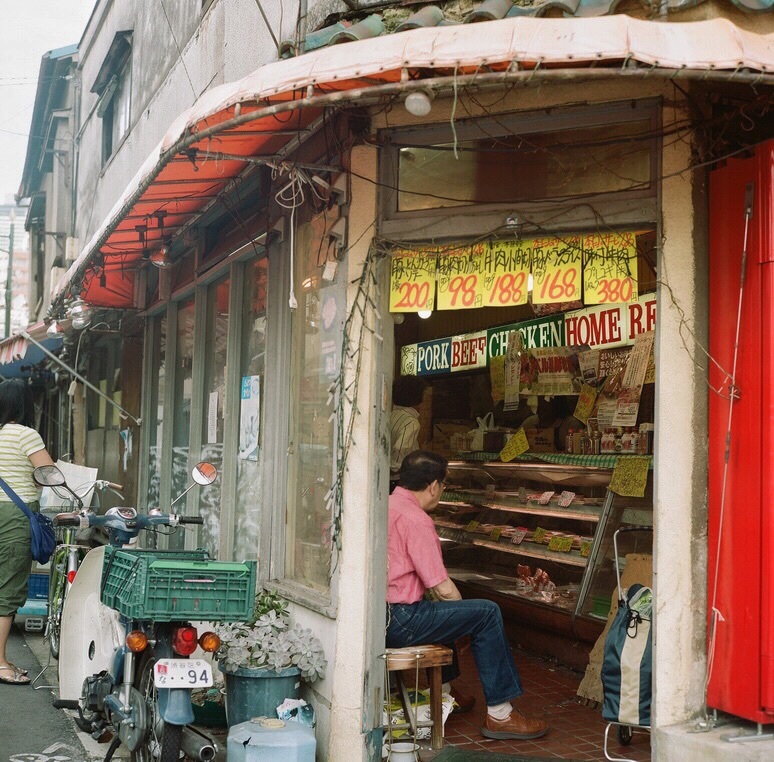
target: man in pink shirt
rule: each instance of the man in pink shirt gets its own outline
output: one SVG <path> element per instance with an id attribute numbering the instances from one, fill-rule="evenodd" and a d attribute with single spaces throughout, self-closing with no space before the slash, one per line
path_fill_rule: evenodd
<path id="1" fill-rule="evenodd" d="M 501 612 L 496 603 L 486 600 L 462 600 L 459 591 L 449 577 L 442 559 L 440 542 L 429 514 L 439 503 L 445 484 L 448 461 L 435 453 L 418 450 L 406 456 L 401 465 L 398 485 L 390 497 L 388 537 L 387 634 L 386 646 L 395 648 L 421 644 L 439 643 L 451 646 L 460 638 L 470 636 L 472 649 L 487 704 L 487 716 L 481 732 L 484 736 L 499 739 L 532 739 L 544 735 L 549 727 L 543 720 L 529 717 L 510 703 L 524 692 L 505 632 Z M 455 653 L 455 662 L 444 670 L 443 679 L 446 684 L 459 675 Z M 432 591 L 437 601 L 425 600 L 426 591 Z"/>

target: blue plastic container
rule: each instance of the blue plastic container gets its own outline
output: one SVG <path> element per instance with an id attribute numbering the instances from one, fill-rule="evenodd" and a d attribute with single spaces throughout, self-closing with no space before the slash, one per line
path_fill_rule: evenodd
<path id="1" fill-rule="evenodd" d="M 224 674 L 226 689 L 226 714 L 229 728 L 257 717 L 277 718 L 276 708 L 287 698 L 299 699 L 301 681 L 300 670 L 294 667 L 279 671 L 260 669 L 245 668 L 232 672 L 226 671 L 221 664 L 221 670 Z"/>
<path id="2" fill-rule="evenodd" d="M 313 729 L 293 721 L 285 723 L 277 719 L 264 718 L 256 722 L 250 721 L 241 723 L 230 728 L 227 741 L 227 758 L 229 762 L 315 762 L 316 741 Z"/>

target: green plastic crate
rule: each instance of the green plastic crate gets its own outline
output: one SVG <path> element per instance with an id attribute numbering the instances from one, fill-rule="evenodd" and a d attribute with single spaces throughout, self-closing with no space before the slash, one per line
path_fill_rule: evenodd
<path id="1" fill-rule="evenodd" d="M 104 557 L 102 576 L 102 602 L 129 618 L 162 621 L 185 619 L 216 621 L 236 621 L 249 619 L 253 614 L 256 582 L 256 561 L 226 562 L 209 560 L 206 551 L 169 552 L 152 550 L 125 550 L 108 547 Z"/>

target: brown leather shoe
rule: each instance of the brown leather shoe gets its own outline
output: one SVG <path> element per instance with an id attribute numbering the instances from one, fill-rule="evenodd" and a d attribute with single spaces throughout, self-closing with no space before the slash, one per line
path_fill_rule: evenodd
<path id="1" fill-rule="evenodd" d="M 537 738 L 545 735 L 548 730 L 548 726 L 546 722 L 540 719 L 527 717 L 515 707 L 507 720 L 499 721 L 487 714 L 484 726 L 481 729 L 481 734 L 487 738 L 498 739 L 508 739 L 525 740 Z"/>
<path id="2" fill-rule="evenodd" d="M 462 693 L 452 689 L 450 693 L 455 703 L 455 705 L 452 710 L 452 714 L 462 714 L 470 711 L 475 707 L 476 699 L 474 696 Z"/>

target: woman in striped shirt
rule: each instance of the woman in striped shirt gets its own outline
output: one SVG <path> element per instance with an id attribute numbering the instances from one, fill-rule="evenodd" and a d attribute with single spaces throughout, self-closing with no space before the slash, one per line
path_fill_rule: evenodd
<path id="1" fill-rule="evenodd" d="M 53 464 L 40 435 L 34 428 L 34 403 L 31 388 L 23 381 L 15 379 L 0 382 L 0 476 L 34 512 L 39 510 L 38 489 L 32 476 L 35 467 Z M 30 680 L 26 672 L 9 662 L 6 655 L 6 646 L 15 612 L 26 600 L 31 564 L 30 520 L 2 490 L 0 494 L 0 683 L 15 685 L 29 684 Z"/>

